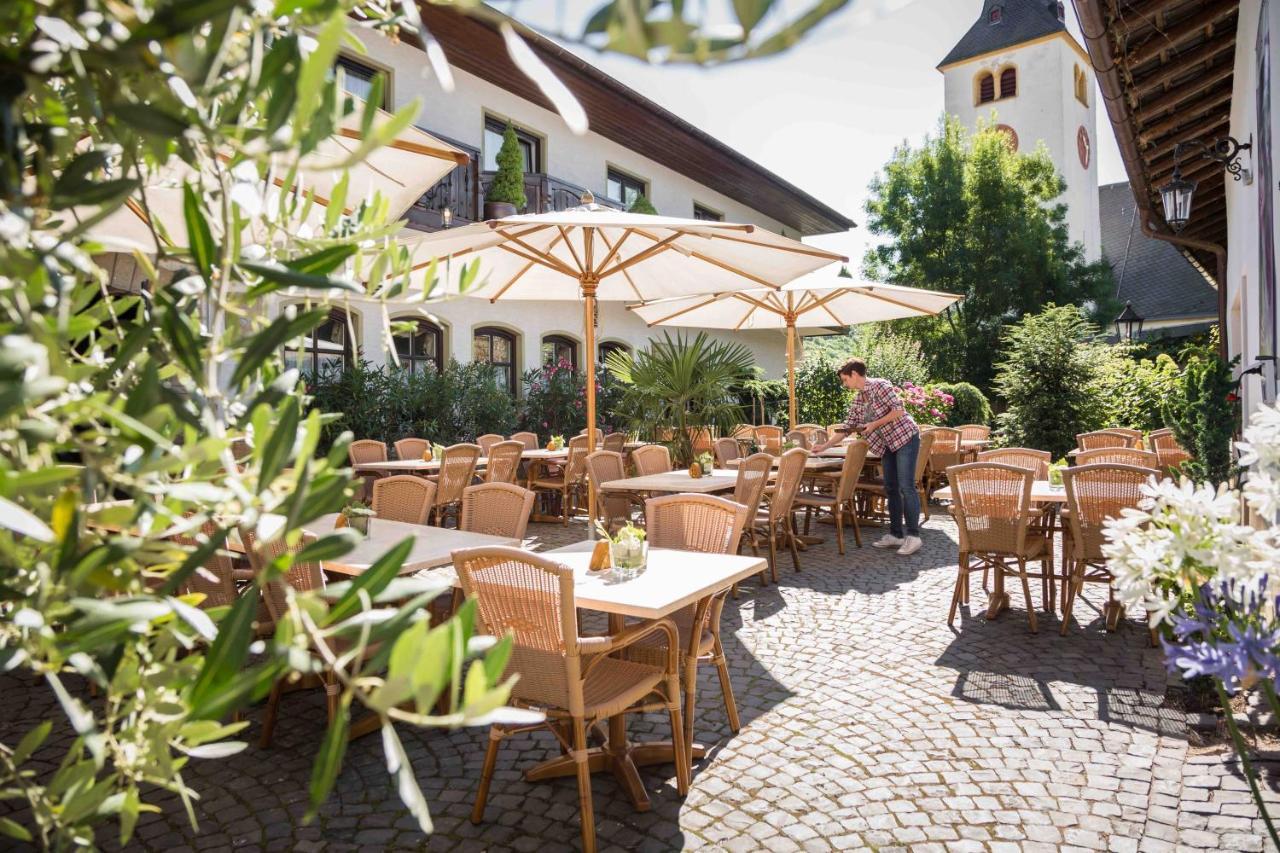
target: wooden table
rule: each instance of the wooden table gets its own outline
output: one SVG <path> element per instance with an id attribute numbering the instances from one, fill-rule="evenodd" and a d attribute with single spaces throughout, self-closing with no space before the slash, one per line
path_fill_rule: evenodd
<path id="1" fill-rule="evenodd" d="M 715 469 L 696 480 L 683 470 L 633 477 L 610 481 L 601 484 L 601 492 L 653 492 L 710 494 L 719 492 L 730 491 L 735 487 L 737 479 L 736 472 L 728 469 Z"/>
<path id="2" fill-rule="evenodd" d="M 588 569 L 594 541 L 587 541 L 551 551 L 546 554 L 574 570 L 575 606 L 610 614 L 611 630 L 621 630 L 625 616 L 646 619 L 663 618 L 754 575 L 768 567 L 763 558 L 658 549 L 649 550 L 647 568 L 639 576 L 623 581 L 612 581 Z M 674 761 L 672 741 L 632 744 L 627 738 L 625 714 L 610 718 L 607 744 L 589 749 L 588 762 L 591 772 L 612 771 L 638 811 L 649 811 L 651 804 L 637 767 Z M 527 782 L 575 775 L 577 769 L 571 756 L 561 756 L 542 763 L 524 772 Z M 702 757 L 706 750 L 694 746 L 693 757 Z"/>

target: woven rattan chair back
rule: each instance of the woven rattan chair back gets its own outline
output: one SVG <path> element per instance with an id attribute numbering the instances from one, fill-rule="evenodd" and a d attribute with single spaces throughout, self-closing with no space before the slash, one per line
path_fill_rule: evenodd
<path id="1" fill-rule="evenodd" d="M 710 430 L 705 428 L 692 428 L 688 430 L 690 445 L 695 456 L 705 453 L 712 453 L 714 446 L 713 436 Z"/>
<path id="2" fill-rule="evenodd" d="M 977 424 L 966 424 L 957 428 L 961 431 L 961 441 L 985 441 L 989 439 L 991 431 L 989 426 Z"/>
<path id="3" fill-rule="evenodd" d="M 1076 435 L 1078 450 L 1086 450 L 1110 447 L 1135 447 L 1137 443 L 1137 438 L 1129 433 L 1112 430 L 1100 430 Z"/>
<path id="4" fill-rule="evenodd" d="M 1103 526 L 1107 518 L 1119 518 L 1125 508 L 1136 508 L 1142 497 L 1142 488 L 1152 476 L 1159 476 L 1159 472 L 1151 468 L 1115 463 L 1097 463 L 1071 467 L 1063 470 L 1063 480 L 1066 490 L 1069 526 L 1075 559 L 1093 562 L 1103 560 L 1102 546 L 1105 541 Z"/>
<path id="5" fill-rule="evenodd" d="M 587 436 L 584 430 L 584 432 L 570 438 L 567 444 L 568 448 L 578 447 L 584 449 L 588 449 L 587 440 Z"/>
<path id="6" fill-rule="evenodd" d="M 576 446 L 570 445 L 568 451 L 568 456 L 563 471 L 567 483 L 580 483 L 586 475 L 586 459 L 589 454 L 584 442 Z"/>
<path id="7" fill-rule="evenodd" d="M 738 440 L 734 438 L 720 438 L 716 440 L 714 452 L 716 461 L 716 466 L 720 468 L 728 468 L 731 461 L 739 459 L 741 456 L 740 446 Z"/>
<path id="8" fill-rule="evenodd" d="M 491 434 L 479 435 L 475 442 L 480 448 L 482 455 L 488 456 L 493 446 L 505 440 L 504 437 L 498 434 Z"/>
<path id="9" fill-rule="evenodd" d="M 1158 464 L 1162 471 L 1169 473 L 1190 459 L 1190 455 L 1178 442 L 1172 430 L 1165 428 L 1151 433 L 1148 437 L 1148 445 L 1157 455 Z"/>
<path id="10" fill-rule="evenodd" d="M 385 443 L 380 441 L 366 439 L 354 441 L 350 444 L 348 450 L 349 460 L 352 465 L 387 461 L 387 448 Z"/>
<path id="11" fill-rule="evenodd" d="M 1033 472 L 1035 479 L 1039 480 L 1048 479 L 1048 468 L 1052 460 L 1052 454 L 1048 452 L 1029 448 L 1002 448 L 998 449 L 980 452 L 977 457 L 979 462 L 986 462 L 1006 464 L 1024 468 Z"/>
<path id="12" fill-rule="evenodd" d="M 1105 431 L 1119 433 L 1129 436 L 1134 442 L 1133 446 L 1138 447 L 1142 445 L 1144 435 L 1142 430 L 1130 428 L 1112 427 L 1108 427 Z"/>
<path id="13" fill-rule="evenodd" d="M 769 454 L 760 452 L 745 458 L 739 463 L 733 496 L 733 501 L 748 508 L 748 521 L 754 520 L 771 473 L 774 458 Z"/>
<path id="14" fill-rule="evenodd" d="M 625 520 L 629 518 L 632 504 L 625 494 L 605 492 L 601 488 L 603 484 L 625 478 L 625 461 L 622 453 L 608 450 L 600 450 L 588 455 L 585 460 L 585 467 L 587 475 L 595 492 L 597 505 L 597 514 L 607 526 L 611 526 L 615 520 Z"/>
<path id="15" fill-rule="evenodd" d="M 426 524 L 431 509 L 435 504 L 437 485 L 424 478 L 412 475 L 396 475 L 381 478 L 374 482 L 372 493 L 372 508 L 377 518 L 416 524 Z"/>
<path id="16" fill-rule="evenodd" d="M 791 512 L 804 475 L 808 452 L 800 448 L 794 448 L 783 453 L 778 463 L 778 472 L 770 504 L 770 514 L 773 519 L 781 518 Z"/>
<path id="17" fill-rule="evenodd" d="M 499 482 L 469 486 L 463 491 L 459 529 L 466 531 L 523 540 L 536 496 L 534 492 L 511 483 Z"/>
<path id="18" fill-rule="evenodd" d="M 736 553 L 748 509 L 742 504 L 712 495 L 677 494 L 651 498 L 645 502 L 645 511 L 647 538 L 651 547 L 719 554 Z"/>
<path id="19" fill-rule="evenodd" d="M 425 451 L 431 447 L 431 442 L 425 439 L 411 437 L 397 440 L 394 445 L 397 458 L 403 460 L 422 460 Z"/>
<path id="20" fill-rule="evenodd" d="M 455 551 L 452 556 L 464 592 L 477 600 L 478 631 L 494 636 L 513 635 L 513 648 L 507 671 L 521 674 L 511 693 L 517 700 L 567 709 L 580 717 L 585 709 L 581 686 L 581 667 L 572 570 L 546 557 L 509 547 L 487 547 Z"/>
<path id="21" fill-rule="evenodd" d="M 1078 452 L 1075 458 L 1075 465 L 1083 465 L 1103 463 L 1121 464 L 1154 469 L 1159 466 L 1158 456 L 1156 452 L 1130 447 L 1109 447 L 1082 451 Z"/>
<path id="22" fill-rule="evenodd" d="M 930 463 L 937 429 L 922 430 L 920 436 L 920 446 L 916 462 L 915 481 L 918 488 L 922 489 L 926 487 L 925 479 L 930 469 Z"/>
<path id="23" fill-rule="evenodd" d="M 666 446 L 658 444 L 652 444 L 640 447 L 633 451 L 631 455 L 632 462 L 639 476 L 671 472 L 672 468 L 671 454 Z"/>
<path id="24" fill-rule="evenodd" d="M 205 596 L 199 606 L 204 609 L 234 604 L 237 598 L 232 558 L 220 547 L 203 563 L 202 569 L 191 573 L 182 584 L 179 590 L 180 594 L 199 593 Z M 202 542 L 191 536 L 179 535 L 173 537 L 173 541 L 188 547 L 198 547 Z M 212 521 L 207 521 L 200 527 L 204 537 L 211 537 L 217 533 L 219 527 Z"/>
<path id="25" fill-rule="evenodd" d="M 959 429 L 940 426 L 936 426 L 929 430 L 933 435 L 931 454 L 935 456 L 955 456 L 961 452 L 962 433 Z"/>
<path id="26" fill-rule="evenodd" d="M 604 435 L 601 445 L 603 450 L 619 453 L 623 453 L 625 449 L 626 439 L 626 434 L 621 432 L 613 432 Z"/>
<path id="27" fill-rule="evenodd" d="M 294 558 L 285 573 L 267 582 L 263 596 L 272 619 L 278 622 L 287 615 L 287 590 L 291 588 L 298 592 L 321 590 L 324 586 L 324 576 L 320 564 L 315 562 L 299 562 Z M 304 533 L 298 542 L 290 548 L 282 535 L 267 541 L 260 540 L 251 529 L 241 528 L 240 535 L 255 574 L 261 576 L 266 567 L 286 553 L 296 556 L 305 546 L 315 541 L 316 537 L 309 533 Z"/>
<path id="28" fill-rule="evenodd" d="M 803 432 L 806 436 L 809 443 L 808 447 L 825 442 L 827 439 L 827 430 L 821 425 L 809 423 L 803 423 L 796 426 L 793 430 Z"/>
<path id="29" fill-rule="evenodd" d="M 755 427 L 756 436 L 758 443 L 764 451 L 777 455 L 781 452 L 781 447 L 783 439 L 783 431 L 780 427 L 773 425 L 762 425 Z"/>
<path id="30" fill-rule="evenodd" d="M 756 441 L 756 429 L 752 425 L 743 423 L 735 426 L 731 432 L 729 437 L 739 440 L 743 440 Z"/>
<path id="31" fill-rule="evenodd" d="M 843 503 L 852 499 L 863 469 L 868 451 L 868 443 L 861 438 L 850 442 L 846 447 L 845 455 L 836 487 L 836 497 L 838 502 Z"/>
<path id="32" fill-rule="evenodd" d="M 525 446 L 519 441 L 509 440 L 495 443 L 489 448 L 485 478 L 488 483 L 514 483 L 516 478 Z"/>
<path id="33" fill-rule="evenodd" d="M 986 461 L 951 467 L 949 472 L 960 536 L 960 551 L 1016 555 L 1024 550 L 1030 517 L 1030 500 L 1034 474 L 1025 467 Z"/>
<path id="34" fill-rule="evenodd" d="M 808 449 L 810 445 L 808 433 L 802 430 L 789 430 L 784 437 L 784 443 L 790 443 L 799 448 Z"/>
<path id="35" fill-rule="evenodd" d="M 519 441 L 524 445 L 526 449 L 534 450 L 539 448 L 540 444 L 538 436 L 532 432 L 518 432 L 511 435 L 511 440 L 515 441 Z"/>
<path id="36" fill-rule="evenodd" d="M 481 452 L 478 445 L 466 443 L 459 443 L 446 448 L 441 461 L 436 500 L 437 505 L 447 505 L 461 500 L 463 490 L 472 483 Z"/>

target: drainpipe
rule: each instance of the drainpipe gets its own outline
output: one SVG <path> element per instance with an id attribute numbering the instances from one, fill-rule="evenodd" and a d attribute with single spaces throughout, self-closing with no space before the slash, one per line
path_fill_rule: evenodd
<path id="1" fill-rule="evenodd" d="M 1124 165 L 1133 185 L 1143 177 L 1142 161 L 1136 142 L 1131 133 L 1134 128 L 1118 71 L 1117 61 L 1106 33 L 1106 22 L 1102 5 L 1105 0 L 1074 0 L 1074 5 L 1091 62 L 1099 83 Z M 1227 316 L 1226 249 L 1217 243 L 1181 237 L 1166 231 L 1157 231 L 1150 225 L 1154 218 L 1147 192 L 1133 192 L 1140 214 L 1140 227 L 1146 236 L 1186 248 L 1212 252 L 1216 258 L 1219 326 L 1219 354 L 1225 361 L 1228 357 Z"/>

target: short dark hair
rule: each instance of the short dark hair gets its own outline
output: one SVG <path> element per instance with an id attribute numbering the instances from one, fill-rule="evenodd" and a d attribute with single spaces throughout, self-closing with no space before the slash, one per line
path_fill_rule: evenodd
<path id="1" fill-rule="evenodd" d="M 847 376 L 856 373 L 865 378 L 867 371 L 866 363 L 862 359 L 854 358 L 845 362 L 839 369 L 838 373 L 842 376 Z"/>

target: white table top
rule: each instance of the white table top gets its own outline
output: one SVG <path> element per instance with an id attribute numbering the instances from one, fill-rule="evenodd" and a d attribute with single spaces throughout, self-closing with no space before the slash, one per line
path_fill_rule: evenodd
<path id="1" fill-rule="evenodd" d="M 1032 486 L 1031 499 L 1033 503 L 1065 503 L 1067 499 L 1065 488 L 1061 486 L 1052 486 L 1048 480 L 1035 480 Z M 931 497 L 941 500 L 953 500 L 951 487 L 947 486 L 933 493 Z"/>
<path id="2" fill-rule="evenodd" d="M 400 473 L 411 472 L 438 472 L 442 461 L 437 457 L 429 461 L 418 459 L 389 460 L 377 462 L 354 464 L 353 469 L 356 473 L 370 472 L 396 472 Z M 477 462 L 477 467 L 484 467 L 487 463 L 487 457 L 481 456 Z"/>
<path id="3" fill-rule="evenodd" d="M 811 471 L 839 470 L 843 463 L 844 453 L 840 452 L 839 456 L 814 455 L 806 460 L 805 469 Z M 742 459 L 727 460 L 727 465 L 734 470 L 740 467 Z M 780 465 L 781 456 L 774 456 L 772 464 L 775 469 Z M 776 476 L 776 473 L 770 475 Z"/>
<path id="4" fill-rule="evenodd" d="M 691 478 L 687 470 L 681 470 L 614 480 L 601 484 L 601 490 L 607 492 L 660 492 L 683 493 L 714 493 L 733 489 L 737 479 L 737 472 L 727 469 L 715 469 L 697 480 Z"/>
<path id="5" fill-rule="evenodd" d="M 451 553 L 457 549 L 487 546 L 520 546 L 521 542 L 515 539 L 430 526 L 373 518 L 370 522 L 369 533 L 352 551 L 334 561 L 324 561 L 323 568 L 328 572 L 347 575 L 358 575 L 367 569 L 380 557 L 406 537 L 413 537 L 414 544 L 399 573 L 403 575 L 451 564 Z M 327 514 L 304 526 L 304 530 L 319 537 L 333 532 L 338 514 Z"/>
<path id="6" fill-rule="evenodd" d="M 528 448 L 523 451 L 522 455 L 522 459 L 531 460 L 544 460 L 567 459 L 568 455 L 568 446 L 559 450 L 549 450 L 545 448 Z"/>

